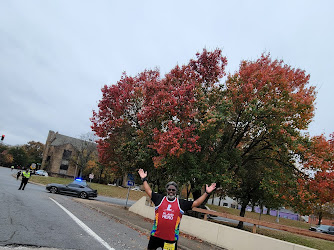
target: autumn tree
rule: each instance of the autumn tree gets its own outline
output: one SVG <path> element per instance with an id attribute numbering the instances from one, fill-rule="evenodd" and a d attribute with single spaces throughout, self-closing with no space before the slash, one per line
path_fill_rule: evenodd
<path id="1" fill-rule="evenodd" d="M 161 187 L 161 182 L 175 177 L 182 183 L 191 182 L 193 189 L 199 190 L 208 177 L 204 172 L 200 163 L 204 158 L 197 159 L 196 152 L 201 152 L 201 147 L 198 142 L 202 124 L 207 119 L 207 114 L 213 110 L 217 97 L 218 87 L 214 85 L 224 76 L 224 70 L 226 63 L 226 58 L 221 55 L 221 51 L 208 52 L 204 50 L 202 54 L 197 54 L 197 60 L 191 60 L 189 64 L 181 67 L 177 66 L 161 79 L 158 70 L 146 71 L 135 77 L 130 77 L 125 74 L 117 84 L 102 89 L 103 97 L 99 104 L 99 113 L 94 112 L 92 120 L 93 124 L 92 128 L 101 139 L 99 143 L 100 160 L 124 172 L 140 167 L 147 169 L 150 173 L 150 181 Z"/>
<path id="2" fill-rule="evenodd" d="M 276 194 L 285 195 L 281 191 L 294 185 L 296 176 L 300 173 L 295 164 L 295 157 L 294 152 L 295 142 L 301 135 L 300 131 L 306 129 L 313 116 L 315 95 L 314 87 L 309 86 L 309 76 L 302 70 L 292 68 L 281 61 L 271 59 L 269 55 L 263 55 L 257 61 L 243 61 L 238 72 L 229 76 L 226 82 L 222 85 L 223 97 L 229 106 L 229 115 L 226 120 L 222 137 L 217 143 L 215 152 L 225 152 L 229 161 L 228 170 L 233 173 L 235 185 L 228 195 L 238 198 L 242 206 L 240 215 L 244 217 L 246 206 L 250 203 L 256 203 L 262 200 L 266 206 L 275 198 Z M 243 227 L 241 222 L 238 227 Z"/>
<path id="3" fill-rule="evenodd" d="M 0 154 L 0 163 L 5 166 L 13 165 L 11 164 L 14 162 L 14 158 L 9 152 L 9 150 L 3 150 Z"/>
<path id="4" fill-rule="evenodd" d="M 324 135 L 316 136 L 311 138 L 304 144 L 299 145 L 299 149 L 302 153 L 300 163 L 306 175 L 306 178 L 300 179 L 298 181 L 300 185 L 299 188 L 300 195 L 302 196 L 302 204 L 298 207 L 303 209 L 306 212 L 317 214 L 319 219 L 318 223 L 320 226 L 323 215 L 334 203 L 334 196 L 333 192 L 334 188 L 334 145 L 333 141 L 334 137 L 334 133 L 330 135 L 330 140 L 326 139 Z"/>
<path id="5" fill-rule="evenodd" d="M 13 163 L 14 158 L 13 157 L 9 152 L 9 146 L 5 145 L 1 143 L 0 144 L 0 164 L 4 166 L 8 166 Z"/>
<path id="6" fill-rule="evenodd" d="M 129 77 L 125 73 L 117 84 L 102 89 L 103 97 L 99 104 L 99 111 L 92 114 L 92 129 L 101 138 L 98 142 L 100 161 L 119 170 L 125 171 L 142 167 L 149 171 L 151 180 L 156 183 L 175 179 L 182 184 L 190 184 L 194 198 L 198 197 L 204 184 L 216 181 L 228 196 L 237 197 L 242 206 L 240 215 L 244 217 L 246 206 L 250 203 L 277 207 L 294 195 L 287 190 L 296 190 L 296 178 L 301 174 L 295 163 L 297 144 L 303 137 L 300 131 L 306 129 L 313 116 L 315 95 L 314 87 L 309 87 L 309 76 L 302 70 L 292 68 L 278 60 L 271 60 L 270 55 L 263 55 L 256 61 L 243 61 L 235 74 L 230 74 L 224 82 L 226 60 L 220 49 L 210 52 L 204 50 L 186 65 L 177 66 L 162 78 L 157 70 L 146 71 L 135 77 Z"/>
<path id="7" fill-rule="evenodd" d="M 105 167 L 110 167 L 114 172 L 116 177 L 121 177 L 129 172 L 133 172 L 138 167 L 143 166 L 153 168 L 152 159 L 154 152 L 147 147 L 150 138 L 140 133 L 140 125 L 138 119 L 138 115 L 142 107 L 144 97 L 143 84 L 147 82 L 155 82 L 159 77 L 159 73 L 155 70 L 151 71 L 146 71 L 140 74 L 136 77 L 129 77 L 124 73 L 121 79 L 114 85 L 109 86 L 105 85 L 102 89 L 103 96 L 98 106 L 100 110 L 97 112 L 93 111 L 93 116 L 91 120 L 93 124 L 92 129 L 100 139 L 98 141 L 99 162 Z"/>
<path id="8" fill-rule="evenodd" d="M 163 170 L 164 180 L 173 179 L 183 184 L 189 183 L 195 200 L 201 193 L 201 189 L 205 183 L 210 183 L 214 180 L 216 181 L 223 180 L 225 175 L 221 171 L 219 176 L 213 176 L 210 172 L 215 171 L 220 162 L 207 162 L 217 138 L 217 130 L 222 126 L 211 127 L 210 125 L 213 119 L 212 115 L 217 108 L 224 109 L 223 105 L 220 101 L 219 96 L 220 93 L 218 84 L 225 74 L 225 68 L 227 61 L 220 50 L 209 52 L 204 50 L 196 55 L 196 59 L 191 60 L 187 65 L 177 66 L 164 76 L 164 78 L 158 81 L 146 83 L 144 87 L 145 96 L 142 109 L 139 115 L 139 119 L 141 126 L 141 132 L 145 135 L 149 135 L 152 139 L 148 146 L 156 151 L 157 156 L 153 158 L 154 164 L 156 168 Z"/>

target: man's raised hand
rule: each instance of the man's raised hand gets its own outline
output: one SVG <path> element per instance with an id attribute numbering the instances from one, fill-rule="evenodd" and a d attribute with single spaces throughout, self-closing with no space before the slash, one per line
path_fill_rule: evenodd
<path id="1" fill-rule="evenodd" d="M 143 169 L 139 169 L 138 172 L 141 178 L 143 178 L 147 177 L 147 170 L 145 173 Z"/>
<path id="2" fill-rule="evenodd" d="M 216 183 L 212 183 L 210 186 L 206 185 L 206 191 L 207 193 L 211 193 L 216 187 Z"/>

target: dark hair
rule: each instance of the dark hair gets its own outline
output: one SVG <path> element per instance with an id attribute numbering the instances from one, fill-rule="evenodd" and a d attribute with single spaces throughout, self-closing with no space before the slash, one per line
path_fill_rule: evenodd
<path id="1" fill-rule="evenodd" d="M 166 187 L 166 189 L 171 185 L 175 186 L 176 190 L 178 190 L 178 185 L 173 181 L 169 182 L 168 182 L 165 187 Z"/>

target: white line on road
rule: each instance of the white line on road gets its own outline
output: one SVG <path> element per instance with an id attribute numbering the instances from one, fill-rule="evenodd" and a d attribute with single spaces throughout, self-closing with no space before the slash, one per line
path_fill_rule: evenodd
<path id="1" fill-rule="evenodd" d="M 114 248 L 110 247 L 108 243 L 106 242 L 94 232 L 80 220 L 69 211 L 56 201 L 53 199 L 49 197 L 53 202 L 54 202 L 70 216 L 80 227 L 94 238 L 100 243 L 108 249 L 111 250 L 115 250 Z"/>

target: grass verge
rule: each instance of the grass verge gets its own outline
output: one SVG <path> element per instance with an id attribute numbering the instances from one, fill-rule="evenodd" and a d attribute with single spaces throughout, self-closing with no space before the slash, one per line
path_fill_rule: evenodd
<path id="1" fill-rule="evenodd" d="M 96 189 L 98 191 L 98 195 L 106 196 L 116 198 L 121 198 L 126 199 L 127 194 L 128 192 L 128 188 L 119 187 L 115 186 L 108 185 L 95 183 L 89 183 L 89 185 L 92 189 Z M 41 184 L 46 185 L 50 183 L 68 184 L 72 182 L 74 180 L 73 179 L 54 177 L 50 177 L 38 176 L 34 175 L 31 177 L 31 181 L 37 183 Z M 130 190 L 128 199 L 131 200 L 136 201 L 140 199 L 141 197 L 146 196 L 146 192 Z"/>

